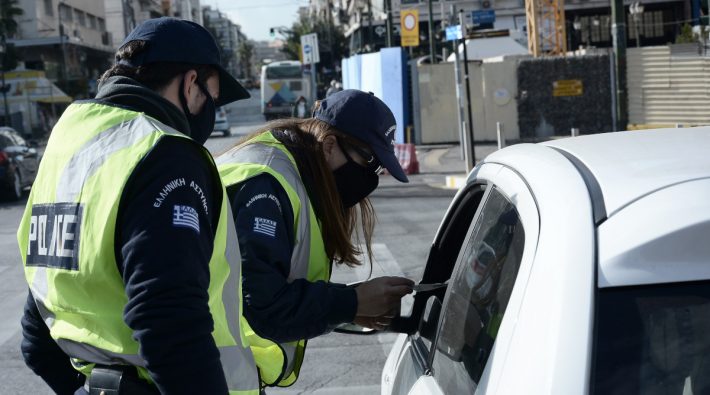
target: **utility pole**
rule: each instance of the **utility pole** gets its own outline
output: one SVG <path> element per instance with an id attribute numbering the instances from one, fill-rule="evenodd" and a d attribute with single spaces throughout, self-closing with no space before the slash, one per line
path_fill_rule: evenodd
<path id="1" fill-rule="evenodd" d="M 61 76 L 62 88 L 66 92 L 67 90 L 68 80 L 67 76 L 66 55 L 64 39 L 64 27 L 62 23 L 62 5 L 65 5 L 63 1 L 59 0 L 57 8 L 58 22 L 58 29 L 60 41 L 61 58 Z"/>
<path id="2" fill-rule="evenodd" d="M 611 4 L 612 18 L 612 23 L 613 47 L 615 56 L 616 90 L 616 100 L 618 119 L 617 131 L 626 130 L 628 122 L 628 110 L 626 69 L 626 50 L 627 40 L 626 33 L 625 10 L 623 0 L 612 0 Z"/>
<path id="3" fill-rule="evenodd" d="M 431 64 L 437 64 L 436 53 L 436 48 L 434 40 L 434 26 L 433 15 L 432 0 L 427 0 L 428 4 L 428 16 L 429 38 L 430 54 Z"/>
<path id="4" fill-rule="evenodd" d="M 469 79 L 469 75 L 466 40 L 467 36 L 467 32 L 463 10 L 464 9 L 459 9 L 459 22 L 461 26 L 463 39 L 463 52 L 464 74 L 464 82 L 466 90 L 466 95 L 467 119 L 466 121 L 468 133 L 466 135 L 467 139 L 463 142 L 469 141 L 466 145 L 467 151 L 467 161 L 466 159 L 467 172 L 471 170 L 476 165 L 475 154 L 474 137 L 472 111 L 471 110 L 471 99 Z"/>
<path id="5" fill-rule="evenodd" d="M 384 0 L 384 4 L 386 15 L 387 13 L 386 20 L 386 47 L 393 47 L 393 30 L 392 11 L 391 0 Z"/>
<path id="6" fill-rule="evenodd" d="M 0 45 L 0 56 L 1 54 L 0 69 L 1 81 L 2 85 L 0 88 L 2 90 L 4 110 L 4 123 L 6 126 L 10 126 L 10 117 L 9 108 L 7 100 L 7 94 L 8 88 L 5 82 L 5 72 L 4 67 L 5 59 L 7 55 L 7 50 L 6 37 L 5 32 L 2 32 L 1 40 Z"/>
<path id="7" fill-rule="evenodd" d="M 368 45 L 370 49 L 369 52 L 373 52 L 374 50 L 373 38 L 372 19 L 372 13 L 371 0 L 368 0 L 367 4 L 368 10 Z"/>

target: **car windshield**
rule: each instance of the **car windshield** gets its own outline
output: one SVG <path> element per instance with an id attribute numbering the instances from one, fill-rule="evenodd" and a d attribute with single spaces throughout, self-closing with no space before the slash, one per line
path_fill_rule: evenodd
<path id="1" fill-rule="evenodd" d="M 593 392 L 597 394 L 710 394 L 710 312 L 710 282 L 699 282 L 601 289 L 598 295 L 596 340 L 595 345 L 595 366 L 592 379 Z"/>
<path id="2" fill-rule="evenodd" d="M 301 67 L 297 65 L 292 66 L 278 66 L 268 67 L 266 71 L 266 79 L 274 79 L 297 78 L 301 78 Z"/>

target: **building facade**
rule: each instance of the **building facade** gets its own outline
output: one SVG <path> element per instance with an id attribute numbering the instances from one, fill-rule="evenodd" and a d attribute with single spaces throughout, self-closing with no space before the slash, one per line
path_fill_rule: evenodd
<path id="1" fill-rule="evenodd" d="M 162 0 L 164 13 L 166 15 L 195 22 L 203 26 L 203 15 L 200 0 Z"/>
<path id="2" fill-rule="evenodd" d="M 209 6 L 206 6 L 202 8 L 204 26 L 211 31 L 220 46 L 222 54 L 222 65 L 229 73 L 238 78 L 244 78 L 245 74 L 242 69 L 239 57 L 239 49 L 241 44 L 246 41 L 246 37 L 241 31 L 241 26 L 234 23 L 222 12 Z"/>
<path id="3" fill-rule="evenodd" d="M 111 33 L 112 39 L 112 46 L 117 49 L 124 39 L 136 25 L 146 20 L 159 17 L 166 15 L 163 2 L 160 0 L 100 0 L 96 2 L 103 2 L 106 10 L 106 18 L 107 30 Z"/>
<path id="4" fill-rule="evenodd" d="M 19 21 L 19 29 L 17 36 L 7 41 L 16 47 L 23 66 L 29 69 L 45 71 L 46 76 L 68 94 L 74 98 L 89 97 L 96 92 L 96 80 L 110 65 L 114 51 L 112 37 L 107 28 L 106 15 L 103 1 L 85 0 L 20 0 L 19 4 L 24 11 L 24 15 Z"/>
<path id="5" fill-rule="evenodd" d="M 624 0 L 627 19 L 628 46 L 665 44 L 675 40 L 683 24 L 692 20 L 691 0 Z M 439 44 L 443 39 L 443 28 L 450 23 L 458 24 L 458 15 L 452 15 L 452 8 L 463 10 L 466 25 L 474 27 L 474 14 L 493 16 L 494 22 L 476 26 L 480 28 L 510 31 L 511 35 L 526 45 L 527 39 L 525 0 L 464 0 L 460 1 L 437 1 L 432 4 L 432 16 L 434 24 L 435 40 Z M 384 0 L 334 0 L 329 7 L 336 23 L 341 26 L 350 42 L 351 53 L 369 52 L 384 47 L 386 34 L 385 22 L 386 16 Z M 565 13 L 568 49 L 611 46 L 611 12 L 609 0 L 565 0 Z M 427 0 L 391 0 L 394 44 L 399 45 L 400 10 L 418 9 L 419 15 L 420 49 L 428 53 L 429 9 Z M 643 6 L 643 13 L 632 15 L 629 11 L 629 5 L 639 1 Z M 311 9 L 322 13 L 325 0 L 311 0 Z"/>

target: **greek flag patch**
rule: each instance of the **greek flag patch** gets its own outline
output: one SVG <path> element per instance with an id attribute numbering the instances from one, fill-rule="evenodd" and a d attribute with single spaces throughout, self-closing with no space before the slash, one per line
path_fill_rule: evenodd
<path id="1" fill-rule="evenodd" d="M 178 227 L 186 227 L 195 230 L 198 234 L 200 233 L 199 220 L 197 211 L 193 208 L 189 206 L 179 205 L 175 205 L 173 211 L 173 226 Z"/>
<path id="2" fill-rule="evenodd" d="M 277 224 L 275 221 L 263 218 L 255 217 L 254 227 L 253 230 L 254 232 L 263 234 L 271 237 L 275 237 L 276 228 Z"/>

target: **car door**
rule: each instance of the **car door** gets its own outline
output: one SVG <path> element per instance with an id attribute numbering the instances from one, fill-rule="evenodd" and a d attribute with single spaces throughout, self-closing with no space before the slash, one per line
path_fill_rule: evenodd
<path id="1" fill-rule="evenodd" d="M 29 146 L 27 142 L 17 133 L 11 130 L 5 130 L 0 133 L 11 141 L 11 146 L 6 148 L 6 152 L 13 157 L 15 165 L 20 173 L 23 185 L 29 185 L 34 181 L 38 168 L 38 157 L 36 149 Z"/>
<path id="2" fill-rule="evenodd" d="M 436 240 L 422 282 L 450 279 L 445 294 L 416 295 L 413 316 L 420 316 L 417 330 L 392 348 L 402 350 L 397 356 L 389 355 L 395 362 L 388 360 L 395 368 L 386 365 L 383 374 L 383 393 L 402 394 L 473 393 L 480 386 L 486 389 L 491 382 L 491 369 L 494 361 L 503 362 L 507 345 L 513 332 L 515 318 L 529 273 L 539 230 L 539 217 L 534 200 L 526 185 L 514 171 L 499 165 L 487 164 L 469 179 L 468 187 L 460 193 L 450 208 L 438 234 L 456 256 L 455 267 L 450 268 L 446 279 L 442 279 L 445 272 L 431 257 L 441 258 Z M 463 221 L 458 224 L 461 239 L 449 237 L 445 241 L 446 232 L 456 220 Z M 465 198 L 477 192 L 481 194 L 479 202 L 475 207 L 475 215 L 463 213 L 474 208 Z M 427 298 L 422 312 L 416 310 L 417 296 Z M 390 384 L 387 383 L 387 368 L 390 369 Z"/>

